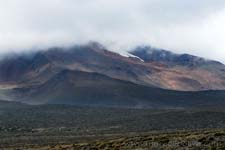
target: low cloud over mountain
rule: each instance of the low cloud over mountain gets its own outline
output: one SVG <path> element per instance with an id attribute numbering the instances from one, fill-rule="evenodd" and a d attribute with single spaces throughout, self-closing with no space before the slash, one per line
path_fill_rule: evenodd
<path id="1" fill-rule="evenodd" d="M 150 43 L 155 46 L 173 50 L 179 53 L 189 53 L 225 62 L 225 50 L 224 39 L 225 33 L 224 29 L 225 23 L 224 19 L 225 15 L 225 0 L 166 0 L 168 1 L 160 0 L 110 0 L 106 1 L 102 0 L 41 0 L 37 1 L 33 0 L 8 0 L 6 1 L 0 1 L 0 52 L 17 51 L 23 49 L 44 48 L 48 47 L 70 45 L 73 43 L 81 44 L 91 40 L 98 41 L 105 44 L 111 49 L 116 51 L 123 52 L 136 45 L 146 44 Z"/>

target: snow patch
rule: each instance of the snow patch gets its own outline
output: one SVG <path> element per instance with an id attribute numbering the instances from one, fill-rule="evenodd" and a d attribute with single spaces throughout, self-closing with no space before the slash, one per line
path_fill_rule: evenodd
<path id="1" fill-rule="evenodd" d="M 144 60 L 139 57 L 129 53 L 130 52 L 120 52 L 119 54 L 124 57 L 130 58 L 128 57 L 135 58 L 136 58 L 141 61 L 144 62 Z"/>

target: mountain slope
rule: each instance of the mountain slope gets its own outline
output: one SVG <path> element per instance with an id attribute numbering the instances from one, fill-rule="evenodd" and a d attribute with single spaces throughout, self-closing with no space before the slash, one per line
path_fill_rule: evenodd
<path id="1" fill-rule="evenodd" d="M 183 92 L 159 89 L 160 88 L 153 88 L 136 84 L 129 82 L 111 78 L 97 73 L 91 73 L 85 72 L 64 70 L 57 74 L 50 80 L 43 85 L 30 87 L 13 89 L 9 92 L 12 97 L 16 97 L 15 101 L 18 100 L 26 103 L 35 104 L 44 104 L 48 103 L 59 104 L 65 104 L 95 106 L 120 107 L 144 108 L 155 107 L 186 107 L 209 106 L 225 106 L 225 91 L 217 91 L 195 92 Z"/>

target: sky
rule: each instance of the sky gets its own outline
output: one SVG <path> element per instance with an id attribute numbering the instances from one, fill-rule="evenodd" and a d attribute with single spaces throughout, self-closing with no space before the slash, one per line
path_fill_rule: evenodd
<path id="1" fill-rule="evenodd" d="M 160 48 L 168 49 L 178 53 L 188 53 L 207 58 L 221 61 L 225 64 L 225 0 L 0 0 L 0 54 L 13 51 L 19 52 L 20 51 L 51 47 L 54 46 L 66 46 L 76 44 L 82 44 L 91 41 L 96 41 L 101 43 L 110 49 L 119 52 L 126 51 L 140 45 L 151 45 Z"/>

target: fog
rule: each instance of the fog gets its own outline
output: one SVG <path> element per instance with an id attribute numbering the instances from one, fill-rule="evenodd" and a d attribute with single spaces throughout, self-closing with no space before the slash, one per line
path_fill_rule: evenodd
<path id="1" fill-rule="evenodd" d="M 89 41 L 96 41 L 101 43 L 111 50 L 122 52 L 126 51 L 138 45 L 151 45 L 157 47 L 171 50 L 178 53 L 188 53 L 225 62 L 225 1 L 223 0 L 147 0 L 68 0 L 0 0 L 0 53 L 12 52 L 29 51 L 35 49 L 41 49 L 54 46 L 64 46 L 85 43 Z"/>

